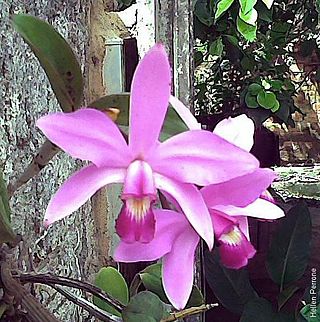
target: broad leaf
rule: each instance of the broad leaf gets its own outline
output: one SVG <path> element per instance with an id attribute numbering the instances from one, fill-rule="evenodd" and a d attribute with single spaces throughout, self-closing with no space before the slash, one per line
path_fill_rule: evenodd
<path id="1" fill-rule="evenodd" d="M 213 19 L 211 10 L 211 6 L 208 4 L 207 0 L 198 0 L 195 5 L 194 10 L 195 17 L 196 16 L 199 20 L 199 21 L 207 26 L 211 26 L 213 23 Z"/>
<path id="2" fill-rule="evenodd" d="M 293 285 L 290 286 L 282 291 L 278 296 L 278 306 L 279 310 L 281 310 L 283 306 L 287 303 L 298 290 L 300 290 L 300 287 Z"/>
<path id="3" fill-rule="evenodd" d="M 263 298 L 254 299 L 247 304 L 241 317 L 240 322 L 257 322 L 255 321 L 264 322 L 295 322 L 295 319 L 293 315 L 283 313 L 274 311 L 272 304 Z"/>
<path id="4" fill-rule="evenodd" d="M 248 92 L 251 94 L 256 96 L 262 89 L 262 86 L 260 84 L 256 83 L 253 83 L 249 85 L 248 88 Z"/>
<path id="5" fill-rule="evenodd" d="M 224 47 L 221 36 L 219 38 L 214 41 L 210 44 L 209 51 L 210 54 L 214 56 L 221 56 L 223 52 Z"/>
<path id="6" fill-rule="evenodd" d="M 0 169 L 0 247 L 2 243 L 8 242 L 12 242 L 15 240 L 16 236 L 11 227 L 10 220 L 10 211 L 7 192 L 6 185 L 3 179 L 2 172 Z"/>
<path id="7" fill-rule="evenodd" d="M 247 107 L 252 108 L 257 108 L 259 105 L 257 101 L 257 97 L 253 95 L 252 95 L 248 92 L 245 97 L 245 100 Z"/>
<path id="8" fill-rule="evenodd" d="M 169 316 L 169 313 L 167 309 L 165 304 L 160 300 L 158 296 L 151 292 L 147 291 L 144 291 L 139 293 L 132 298 L 129 303 L 124 309 L 122 313 L 122 317 L 124 322 L 158 322 L 165 318 Z"/>
<path id="9" fill-rule="evenodd" d="M 18 14 L 20 15 L 13 15 L 12 22 L 15 28 L 30 47 L 38 59 L 48 77 L 53 90 L 63 111 L 68 112 L 73 111 L 81 105 L 83 93 L 83 81 L 80 67 L 72 50 L 63 37 L 49 24 L 35 17 L 28 15 Z"/>
<path id="10" fill-rule="evenodd" d="M 9 199 L 6 184 L 3 178 L 3 173 L 1 169 L 0 170 L 0 197 L 3 203 L 4 210 L 4 214 L 7 218 L 9 222 L 10 220 L 10 212 Z"/>
<path id="11" fill-rule="evenodd" d="M 240 9 L 239 15 L 242 20 L 248 24 L 255 26 L 258 17 L 258 13 L 257 12 L 254 8 L 246 13 L 245 13 L 241 10 Z"/>
<path id="12" fill-rule="evenodd" d="M 139 274 L 142 282 L 145 288 L 159 296 L 160 299 L 164 302 L 170 304 L 170 303 L 165 293 L 162 282 L 162 267 L 161 263 L 157 263 L 149 266 L 146 268 Z M 192 307 L 199 306 L 205 303 L 203 296 L 197 286 L 194 285 L 189 299 L 187 305 L 186 303 L 186 308 Z"/>
<path id="13" fill-rule="evenodd" d="M 111 267 L 102 267 L 96 276 L 95 281 L 95 285 L 104 291 L 112 297 L 116 299 L 125 305 L 129 302 L 129 294 L 127 285 L 123 277 L 115 268 Z M 113 307 L 99 298 L 95 297 L 93 299 L 94 304 L 100 308 L 114 315 L 121 316 L 121 313 Z"/>
<path id="14" fill-rule="evenodd" d="M 261 107 L 268 109 L 271 109 L 277 105 L 277 99 L 276 95 L 272 92 L 268 91 L 260 91 L 257 96 L 257 101 Z M 279 106 L 278 107 L 279 109 Z"/>
<path id="15" fill-rule="evenodd" d="M 253 26 L 247 23 L 238 17 L 237 20 L 237 28 L 239 32 L 243 35 L 245 39 L 251 42 L 255 40 L 256 39 L 257 25 Z"/>
<path id="16" fill-rule="evenodd" d="M 251 10 L 252 12 L 252 10 L 255 5 L 257 1 L 258 0 L 238 0 L 240 1 L 241 11 L 242 11 L 244 15 L 245 14 L 249 13 Z"/>
<path id="17" fill-rule="evenodd" d="M 280 285 L 282 290 L 287 283 L 296 281 L 302 277 L 308 264 L 310 251 L 311 235 L 311 220 L 309 211 L 305 203 L 301 202 L 291 208 L 286 217 L 282 222 L 281 225 L 274 236 L 268 254 L 266 263 L 269 274 L 274 282 Z"/>
<path id="18" fill-rule="evenodd" d="M 232 4 L 233 4 L 234 0 L 220 0 L 217 5 L 217 9 L 215 13 L 215 19 L 217 20 L 223 13 L 227 11 Z"/>
<path id="19" fill-rule="evenodd" d="M 307 305 L 303 307 L 300 311 L 300 313 L 302 316 L 303 317 L 303 321 L 311 322 L 315 322 L 320 321 L 320 304 L 316 305 L 318 306 L 308 304 Z"/>
<path id="20" fill-rule="evenodd" d="M 206 274 L 205 274 L 208 284 L 215 295 L 224 307 L 233 312 L 240 315 L 242 312 L 246 303 L 257 296 L 253 288 L 250 283 L 247 271 L 245 269 L 233 270 L 225 268 L 220 262 L 216 251 L 212 252 L 206 251 L 204 256 L 205 260 L 205 268 Z"/>

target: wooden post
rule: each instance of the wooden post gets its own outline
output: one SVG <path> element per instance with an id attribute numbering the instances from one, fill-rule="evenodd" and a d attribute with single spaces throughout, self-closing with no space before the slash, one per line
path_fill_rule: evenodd
<path id="1" fill-rule="evenodd" d="M 193 82 L 194 78 L 193 55 L 193 0 L 177 0 L 167 1 L 155 0 L 156 15 L 155 15 L 156 41 L 165 44 L 167 50 L 172 68 L 173 82 L 173 93 L 194 113 L 193 98 L 194 91 Z M 204 288 L 202 268 L 202 248 L 198 247 L 195 271 L 195 282 L 204 293 Z M 204 320 L 204 315 L 198 315 L 187 318 L 186 321 L 191 322 L 199 322 Z"/>

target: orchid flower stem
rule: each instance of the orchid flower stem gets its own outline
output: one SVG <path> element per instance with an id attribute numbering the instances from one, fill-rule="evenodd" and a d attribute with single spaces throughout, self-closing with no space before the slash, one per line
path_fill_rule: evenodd
<path id="1" fill-rule="evenodd" d="M 69 291 L 65 290 L 60 286 L 56 285 L 49 285 L 69 300 L 86 310 L 92 315 L 102 321 L 110 322 L 118 322 L 122 321 L 122 319 L 103 310 L 86 300 L 82 298 L 75 295 Z"/>
<path id="2" fill-rule="evenodd" d="M 48 285 L 52 287 L 56 285 L 68 286 L 69 287 L 77 288 L 92 294 L 116 308 L 116 309 L 121 311 L 124 307 L 124 305 L 115 299 L 111 297 L 106 293 L 99 288 L 95 286 L 85 282 L 70 278 L 63 277 L 50 274 L 21 274 L 19 275 L 14 275 L 13 277 L 20 280 L 21 283 L 38 283 Z"/>
<path id="3" fill-rule="evenodd" d="M 181 311 L 170 314 L 170 316 L 166 318 L 161 320 L 161 322 L 169 322 L 178 320 L 186 317 L 189 316 L 204 312 L 218 306 L 218 304 L 216 303 L 214 304 L 204 304 L 200 306 L 196 307 L 193 307 L 182 310 Z"/>

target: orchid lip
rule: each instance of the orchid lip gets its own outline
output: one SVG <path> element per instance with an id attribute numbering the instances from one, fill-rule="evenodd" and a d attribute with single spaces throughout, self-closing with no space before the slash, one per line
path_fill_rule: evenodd
<path id="1" fill-rule="evenodd" d="M 230 229 L 227 233 L 223 233 L 219 238 L 219 241 L 226 244 L 233 246 L 236 246 L 240 244 L 242 240 L 242 234 L 240 230 L 237 226 L 233 226 L 231 230 Z"/>
<path id="2" fill-rule="evenodd" d="M 133 197 L 126 197 L 125 202 L 126 206 L 128 215 L 133 219 L 138 222 L 142 222 L 144 218 L 150 209 L 152 204 L 154 200 L 153 196 L 143 196 L 139 198 Z"/>

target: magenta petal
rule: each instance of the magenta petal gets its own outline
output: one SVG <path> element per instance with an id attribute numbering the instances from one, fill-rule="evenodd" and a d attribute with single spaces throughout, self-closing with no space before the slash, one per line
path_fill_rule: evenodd
<path id="1" fill-rule="evenodd" d="M 236 207 L 231 205 L 227 206 L 220 205 L 214 206 L 214 208 L 227 214 L 231 216 L 246 216 L 253 217 L 261 219 L 265 219 L 272 220 L 284 217 L 285 214 L 281 208 L 272 203 L 260 198 L 249 205 L 245 207 Z"/>
<path id="2" fill-rule="evenodd" d="M 129 126 L 129 145 L 136 154 L 144 154 L 157 143 L 159 135 L 165 116 L 168 106 L 171 87 L 171 80 L 170 67 L 167 55 L 163 46 L 157 43 L 144 57 L 139 64 L 135 72 L 132 84 L 131 93 L 130 115 Z"/>
<path id="3" fill-rule="evenodd" d="M 262 192 L 266 190 L 275 178 L 276 174 L 272 170 L 259 168 L 253 172 L 233 179 L 228 181 L 213 185 L 210 185 L 202 189 L 201 190 L 202 195 L 208 207 L 213 207 L 216 205 L 231 205 L 243 207 L 251 203 L 255 200 L 260 196 Z"/>
<path id="4" fill-rule="evenodd" d="M 228 268 L 235 269 L 240 269 L 248 264 L 248 259 L 252 258 L 255 255 L 256 251 L 250 242 L 246 238 L 243 233 L 241 233 L 242 237 L 240 243 L 236 245 L 229 244 L 224 242 L 218 247 L 220 255 L 221 263 Z"/>
<path id="5" fill-rule="evenodd" d="M 239 225 L 240 230 L 241 230 L 249 242 L 250 240 L 249 227 L 248 222 L 248 218 L 244 216 L 238 216 L 240 217 L 236 217 L 236 219 Z"/>
<path id="6" fill-rule="evenodd" d="M 136 160 L 130 164 L 127 170 L 123 191 L 123 197 L 130 196 L 136 196 L 140 197 L 147 196 L 154 196 L 154 200 L 155 198 L 156 192 L 154 184 L 153 173 L 151 167 L 145 162 L 140 160 Z"/>
<path id="7" fill-rule="evenodd" d="M 231 229 L 231 227 L 235 226 L 237 223 L 237 219 L 226 214 L 222 212 L 218 211 L 214 209 L 210 209 L 210 213 L 212 220 L 215 235 L 218 237 L 226 231 Z"/>
<path id="8" fill-rule="evenodd" d="M 88 160 L 99 166 L 126 167 L 132 159 L 127 145 L 122 135 L 117 127 L 110 118 L 103 113 L 94 109 L 87 108 L 70 113 L 56 113 L 50 114 L 41 118 L 37 121 L 37 125 L 48 138 L 52 142 L 68 153 L 73 157 L 83 160 Z"/>
<path id="9" fill-rule="evenodd" d="M 219 122 L 214 129 L 214 133 L 218 135 L 233 144 L 249 152 L 252 147 L 254 142 L 253 138 L 254 134 L 254 122 L 244 114 L 243 114 L 233 118 L 230 117 Z"/>
<path id="10" fill-rule="evenodd" d="M 205 241 L 210 249 L 213 247 L 214 239 L 212 224 L 210 215 L 208 210 L 203 200 L 200 192 L 194 185 L 181 183 L 156 173 L 154 175 L 156 187 L 166 192 L 172 196 L 177 202 L 190 223 L 196 231 Z"/>
<path id="11" fill-rule="evenodd" d="M 201 125 L 194 116 L 188 108 L 176 97 L 171 95 L 169 101 L 169 102 L 174 109 L 190 130 L 196 130 L 201 129 Z"/>
<path id="12" fill-rule="evenodd" d="M 226 141 L 213 133 L 202 130 L 193 130 L 178 134 L 159 145 L 154 152 L 152 159 L 148 160 L 153 170 L 166 176 L 182 182 L 192 183 L 203 186 L 205 185 L 223 182 L 248 173 L 252 172 L 259 167 L 259 162 L 254 156 Z"/>
<path id="13" fill-rule="evenodd" d="M 169 210 L 156 210 L 155 208 L 154 212 L 156 220 L 156 229 L 154 239 L 151 240 L 150 243 L 144 244 L 138 242 L 130 243 L 120 242 L 115 251 L 114 256 L 114 260 L 122 262 L 151 261 L 156 260 L 160 258 L 171 250 L 173 243 L 177 236 L 189 226 L 185 220 L 183 215 Z"/>
<path id="14" fill-rule="evenodd" d="M 155 230 L 155 220 L 153 212 L 151 206 L 146 213 L 143 218 L 135 218 L 130 212 L 127 206 L 125 204 L 122 209 L 116 222 L 116 232 L 124 242 L 128 243 L 132 243 L 136 241 L 143 243 L 148 243 L 154 238 Z"/>
<path id="15" fill-rule="evenodd" d="M 162 271 L 164 289 L 167 296 L 170 301 L 176 309 L 183 309 L 186 305 L 192 291 L 194 271 L 194 261 L 195 251 L 199 241 L 198 236 L 191 227 L 178 236 L 174 242 L 171 252 L 164 256 L 163 261 L 163 273 Z"/>
<path id="16" fill-rule="evenodd" d="M 114 169 L 104 168 L 99 168 L 94 165 L 90 165 L 83 168 L 79 171 L 75 173 L 66 181 L 63 184 L 55 194 L 50 201 L 44 219 L 46 227 L 47 226 L 58 220 L 62 219 L 76 210 L 86 202 L 97 190 L 106 185 L 112 183 L 118 183 L 123 182 L 125 175 L 125 169 L 113 168 Z"/>

